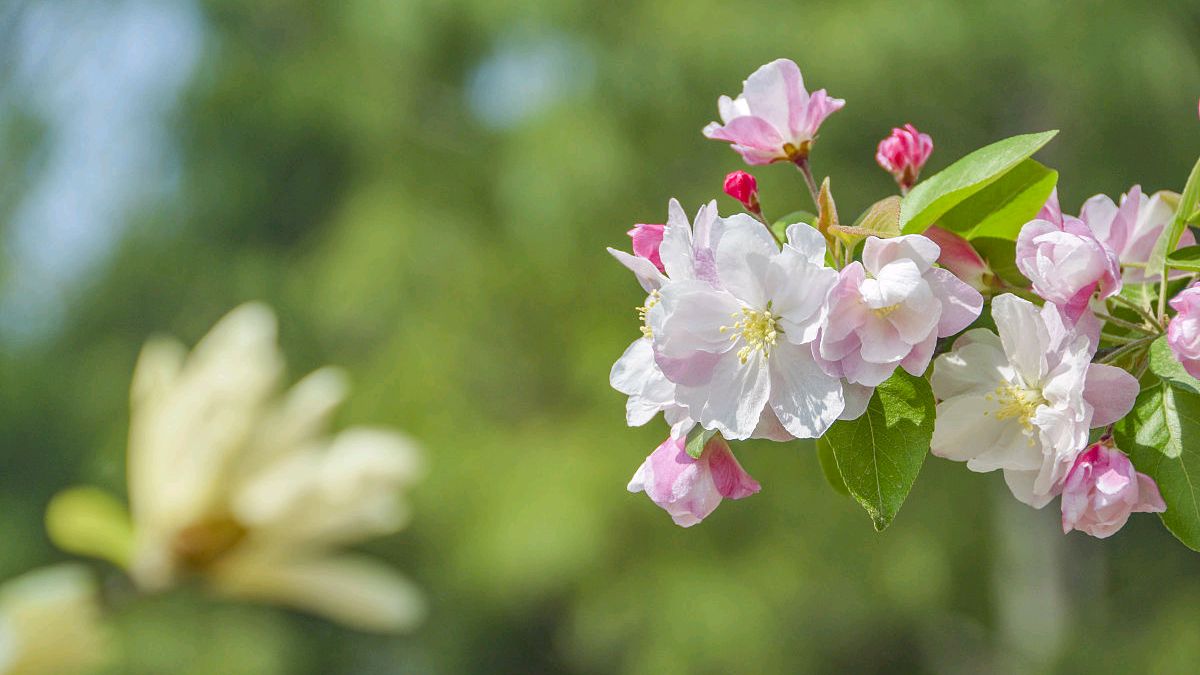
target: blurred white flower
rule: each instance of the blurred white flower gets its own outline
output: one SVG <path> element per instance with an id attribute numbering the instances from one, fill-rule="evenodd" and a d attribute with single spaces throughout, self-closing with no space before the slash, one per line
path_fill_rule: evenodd
<path id="1" fill-rule="evenodd" d="M 145 590 L 163 589 L 189 575 L 200 575 L 218 592 L 233 597 L 281 604 L 322 615 L 361 629 L 387 631 L 409 628 L 422 616 L 422 600 L 411 584 L 381 562 L 342 551 L 342 547 L 402 529 L 409 515 L 400 491 L 420 476 L 420 458 L 412 441 L 388 429 L 352 428 L 330 436 L 326 430 L 331 415 L 347 393 L 343 374 L 327 367 L 310 374 L 285 393 L 280 391 L 284 364 L 276 343 L 276 320 L 269 307 L 251 303 L 231 311 L 189 354 L 179 342 L 162 338 L 149 341 L 139 358 L 132 384 L 128 477 L 134 535 L 129 570 L 135 582 Z"/>
<path id="2" fill-rule="evenodd" d="M 101 621 L 97 589 L 87 569 L 72 563 L 32 571 L 7 582 L 0 589 L 0 675 L 67 675 L 90 672 L 105 662 L 110 643 Z"/>

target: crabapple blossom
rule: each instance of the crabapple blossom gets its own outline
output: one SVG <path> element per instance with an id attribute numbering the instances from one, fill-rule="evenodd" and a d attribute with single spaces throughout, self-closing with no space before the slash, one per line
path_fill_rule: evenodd
<path id="1" fill-rule="evenodd" d="M 1098 538 L 1107 538 L 1124 526 L 1132 512 L 1162 513 L 1167 508 L 1154 481 L 1148 475 L 1136 471 L 1127 456 L 1107 442 L 1097 442 L 1077 457 L 1063 484 L 1061 501 L 1063 533 L 1078 530 Z"/>
<path id="2" fill-rule="evenodd" d="M 759 492 L 762 487 L 741 466 L 725 441 L 718 435 L 709 440 L 698 460 L 690 456 L 685 449 L 687 432 L 692 424 L 676 425 L 671 435 L 650 454 L 636 472 L 627 488 L 631 492 L 645 492 L 653 502 L 668 512 L 677 525 L 687 527 L 697 524 L 714 511 L 723 498 L 740 499 Z"/>
<path id="3" fill-rule="evenodd" d="M 805 88 L 800 69 L 792 60 L 779 59 L 762 66 L 745 80 L 742 93 L 734 100 L 722 95 L 717 102 L 722 123 L 711 122 L 702 131 L 707 138 L 729 142 L 748 164 L 758 165 L 781 161 L 800 161 L 807 157 L 820 125 L 831 114 L 844 106 L 844 100 L 829 97 L 824 89 L 809 94 Z"/>
<path id="4" fill-rule="evenodd" d="M 661 224 L 637 224 L 627 233 L 631 238 L 633 251 L 636 256 L 649 260 L 661 272 L 665 272 L 661 259 L 659 249 L 663 240 L 665 225 Z"/>
<path id="5" fill-rule="evenodd" d="M 912 124 L 906 124 L 901 128 L 893 128 L 891 134 L 878 144 L 876 160 L 880 167 L 891 173 L 901 190 L 906 192 L 916 183 L 922 168 L 934 149 L 930 135 L 919 132 Z"/>
<path id="6" fill-rule="evenodd" d="M 694 228 L 678 201 L 671 199 L 668 209 L 668 222 L 658 234 L 658 242 L 653 250 L 633 255 L 611 248 L 607 249 L 614 257 L 632 271 L 649 295 L 637 312 L 642 321 L 642 335 L 631 344 L 613 366 L 610 373 L 610 385 L 627 396 L 627 423 L 633 426 L 642 426 L 662 410 L 670 424 L 686 419 L 686 409 L 675 404 L 675 385 L 667 379 L 656 363 L 651 338 L 652 332 L 646 320 L 647 312 L 660 301 L 659 289 L 668 281 L 668 272 L 675 278 L 692 279 L 698 275 L 715 281 L 710 243 L 717 238 L 724 225 L 718 215 L 715 201 L 702 206 L 697 213 Z M 634 245 L 636 253 L 638 238 L 634 235 Z"/>
<path id="7" fill-rule="evenodd" d="M 853 384 L 871 387 L 879 385 L 899 367 L 916 376 L 922 375 L 930 362 L 937 339 L 959 333 L 979 316 L 983 303 L 980 293 L 957 278 L 950 271 L 932 266 L 940 254 L 939 246 L 922 235 L 906 235 L 887 239 L 870 237 L 865 241 L 861 263 L 856 261 L 843 268 L 828 298 L 828 319 L 821 329 L 814 353 L 825 372 Z"/>
<path id="8" fill-rule="evenodd" d="M 922 233 L 940 247 L 940 253 L 937 262 L 961 280 L 981 292 L 993 290 L 996 278 L 989 265 L 967 239 L 955 233 L 937 226 L 931 226 Z"/>
<path id="9" fill-rule="evenodd" d="M 1089 198 L 1081 207 L 1080 218 L 1096 235 L 1099 240 L 1116 253 L 1121 265 L 1135 265 L 1125 268 L 1123 274 L 1124 280 L 1129 283 L 1152 283 L 1159 279 L 1160 273 L 1136 267 L 1148 262 L 1155 244 L 1161 233 L 1174 216 L 1174 208 L 1168 203 L 1165 193 L 1160 192 L 1148 197 L 1135 185 L 1125 194 L 1121 196 L 1119 205 L 1106 195 L 1100 194 Z M 1180 238 L 1179 247 L 1196 244 L 1194 235 L 1186 228 Z"/>
<path id="10" fill-rule="evenodd" d="M 676 386 L 676 398 L 703 427 L 720 431 L 728 439 L 743 439 L 752 435 L 763 420 L 773 423 L 771 412 L 783 429 L 794 437 L 814 438 L 822 434 L 843 411 L 845 405 L 839 380 L 824 373 L 815 360 L 810 346 L 825 318 L 825 296 L 838 274 L 825 264 L 825 241 L 821 234 L 806 224 L 795 224 L 787 229 L 787 241 L 782 250 L 761 223 L 742 213 L 727 218 L 714 250 L 715 278 L 672 279 L 661 288 L 658 301 L 647 314 L 657 363 Z"/>
<path id="11" fill-rule="evenodd" d="M 731 197 L 742 203 L 745 208 L 752 213 L 761 214 L 761 207 L 758 200 L 756 179 L 750 174 L 744 171 L 736 171 L 728 174 L 724 181 L 724 192 Z"/>
<path id="12" fill-rule="evenodd" d="M 965 462 L 971 471 L 986 472 L 1001 469 L 1014 497 L 1039 509 L 1053 498 L 1075 459 L 1086 443 L 1089 429 L 1114 423 L 1131 409 L 1138 390 L 1137 380 L 1120 368 L 1090 363 L 1095 350 L 1087 337 L 1068 327 L 1056 305 L 1048 303 L 1040 310 L 1031 303 L 1008 293 L 994 298 L 991 310 L 1000 335 L 985 329 L 969 330 L 956 341 L 952 351 L 936 358 L 931 381 L 934 394 L 939 400 L 931 450 L 938 457 Z"/>
<path id="13" fill-rule="evenodd" d="M 1039 218 L 1025 224 L 1019 233 L 1016 245 L 1016 263 L 1018 268 L 1032 283 L 1034 291 L 1045 300 L 1059 306 L 1072 326 L 1087 312 L 1090 299 L 1098 291 L 1101 300 L 1119 292 L 1121 285 L 1120 266 L 1116 251 L 1099 240 L 1091 228 L 1080 219 L 1055 213 L 1050 207 L 1044 207 L 1043 213 L 1052 219 Z"/>
<path id="14" fill-rule="evenodd" d="M 1170 300 L 1170 306 L 1177 311 L 1177 315 L 1171 319 L 1167 329 L 1167 342 L 1172 352 L 1192 377 L 1200 377 L 1200 285 L 1193 284 Z"/>

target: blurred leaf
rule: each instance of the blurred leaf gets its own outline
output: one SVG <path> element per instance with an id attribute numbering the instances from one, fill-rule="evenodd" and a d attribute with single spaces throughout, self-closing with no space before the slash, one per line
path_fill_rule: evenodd
<path id="1" fill-rule="evenodd" d="M 929 382 L 898 369 L 893 375 L 876 389 L 865 413 L 859 419 L 838 421 L 826 432 L 824 439 L 832 450 L 840 474 L 849 492 L 869 513 L 877 530 L 882 531 L 891 523 L 908 494 L 929 450 L 934 424 L 935 402 Z"/>
<path id="2" fill-rule="evenodd" d="M 801 210 L 790 213 L 774 221 L 771 227 L 772 231 L 780 241 L 786 241 L 786 230 L 790 225 L 798 223 L 804 223 L 815 227 L 818 221 L 817 216 L 808 211 Z"/>
<path id="3" fill-rule="evenodd" d="M 1023 225 L 1033 219 L 1044 204 L 1056 185 L 1058 173 L 1031 159 L 1025 159 L 1000 178 L 950 210 L 936 221 L 941 227 L 957 233 L 968 239 L 979 237 L 993 237 L 1013 241 Z"/>
<path id="4" fill-rule="evenodd" d="M 713 436 L 717 434 L 716 430 L 709 430 L 696 425 L 689 432 L 686 438 L 685 449 L 688 455 L 695 459 L 699 459 L 708 443 Z"/>
<path id="5" fill-rule="evenodd" d="M 817 455 L 824 475 L 829 485 L 837 492 L 844 496 L 850 497 L 850 493 L 838 469 L 832 448 L 827 440 L 823 437 L 816 440 Z"/>
<path id="6" fill-rule="evenodd" d="M 132 555 L 134 535 L 128 511 L 123 503 L 110 494 L 100 489 L 91 487 L 78 487 L 68 489 L 56 495 L 48 505 L 46 515 L 46 526 L 49 537 L 61 549 L 69 553 L 106 560 L 122 568 L 127 568 Z"/>
<path id="7" fill-rule="evenodd" d="M 901 227 L 904 233 L 919 233 L 950 210 L 1001 177 L 1042 147 L 1057 134 L 1057 130 L 1011 137 L 984 147 L 964 157 L 942 171 L 921 182 L 903 199 L 901 213 Z"/>
<path id="8" fill-rule="evenodd" d="M 1200 245 L 1194 245 L 1176 250 L 1167 256 L 1167 263 L 1169 267 L 1176 269 L 1196 272 L 1200 272 Z"/>
<path id="9" fill-rule="evenodd" d="M 818 196 L 818 214 L 817 229 L 823 234 L 827 236 L 830 228 L 839 224 L 838 214 L 836 209 L 836 205 L 831 193 L 830 178 L 826 177 L 822 182 Z"/>
<path id="10" fill-rule="evenodd" d="M 1114 430 L 1118 446 L 1129 454 L 1136 468 L 1156 481 L 1168 509 L 1160 515 L 1164 524 L 1179 540 L 1192 549 L 1200 551 L 1200 393 L 1166 379 L 1156 385 L 1142 391 L 1129 414 L 1117 423 Z"/>
<path id="11" fill-rule="evenodd" d="M 1157 240 L 1147 263 L 1147 270 L 1161 270 L 1166 263 L 1168 251 L 1174 252 L 1187 225 L 1188 215 L 1194 213 L 1200 203 L 1200 160 L 1197 160 L 1190 174 L 1184 189 L 1180 196 L 1174 217 L 1168 227 L 1165 227 Z"/>

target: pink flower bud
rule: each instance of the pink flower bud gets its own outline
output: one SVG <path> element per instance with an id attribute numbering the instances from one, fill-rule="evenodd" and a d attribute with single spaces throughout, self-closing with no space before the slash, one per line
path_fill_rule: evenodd
<path id="1" fill-rule="evenodd" d="M 1064 482 L 1061 502 L 1063 531 L 1079 530 L 1098 538 L 1109 537 L 1123 526 L 1133 512 L 1164 512 L 1166 506 L 1154 481 L 1147 475 L 1136 471 L 1128 458 L 1120 451 L 1102 441 L 1093 445 L 1077 457 Z"/>
<path id="2" fill-rule="evenodd" d="M 757 181 L 751 174 L 740 170 L 727 174 L 724 183 L 724 190 L 726 194 L 742 203 L 747 210 L 753 213 L 759 213 L 761 209 L 757 195 Z"/>
<path id="3" fill-rule="evenodd" d="M 1172 299 L 1169 305 L 1179 313 L 1169 322 L 1167 333 L 1167 342 L 1176 358 L 1181 362 L 1187 372 L 1194 377 L 1200 377 L 1200 285 L 1193 284 Z"/>
<path id="4" fill-rule="evenodd" d="M 700 522 L 715 510 L 723 498 L 740 499 L 760 491 L 761 487 L 739 464 L 726 442 L 718 435 L 710 441 L 699 459 L 692 458 L 685 450 L 686 433 L 681 432 L 670 437 L 657 447 L 636 472 L 628 486 L 630 492 L 644 491 L 653 502 L 668 512 L 677 525 L 689 527 Z"/>
<path id="5" fill-rule="evenodd" d="M 877 149 L 876 160 L 883 169 L 891 173 L 902 191 L 906 192 L 916 183 L 921 170 L 933 150 L 933 144 L 930 136 L 919 132 L 912 124 L 905 124 L 903 128 L 893 128 L 891 135 L 881 141 Z"/>
<path id="6" fill-rule="evenodd" d="M 665 224 L 636 224 L 634 228 L 626 232 L 631 237 L 633 251 L 636 256 L 647 259 L 657 267 L 659 271 L 665 273 L 659 250 L 664 237 Z"/>
<path id="7" fill-rule="evenodd" d="M 937 262 L 967 284 L 982 292 L 994 289 L 993 284 L 996 278 L 988 264 L 964 237 L 936 226 L 930 226 L 923 234 L 939 246 L 941 250 Z"/>

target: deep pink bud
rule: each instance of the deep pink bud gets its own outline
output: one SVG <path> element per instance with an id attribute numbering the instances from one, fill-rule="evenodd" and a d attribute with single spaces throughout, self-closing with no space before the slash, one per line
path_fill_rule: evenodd
<path id="1" fill-rule="evenodd" d="M 757 193 L 757 181 L 752 175 L 744 171 L 739 170 L 728 174 L 724 182 L 724 189 L 725 193 L 743 204 L 747 210 L 753 213 L 758 213 L 760 209 Z"/>
<path id="2" fill-rule="evenodd" d="M 877 149 L 876 160 L 883 169 L 891 173 L 902 190 L 906 192 L 916 183 L 921 170 L 933 150 L 933 144 L 930 136 L 919 132 L 912 124 L 905 124 L 903 128 L 893 128 L 891 135 L 881 141 Z"/>
<path id="3" fill-rule="evenodd" d="M 1154 481 L 1145 474 L 1136 472 L 1130 460 L 1121 452 L 1104 441 L 1093 445 L 1077 457 L 1064 482 L 1061 502 L 1063 531 L 1079 530 L 1098 538 L 1104 538 L 1113 534 L 1123 526 L 1132 512 L 1164 512 L 1166 506 Z"/>
<path id="4" fill-rule="evenodd" d="M 632 238 L 632 247 L 635 255 L 646 259 L 653 263 L 659 270 L 665 274 L 665 269 L 660 256 L 659 249 L 664 237 L 665 224 L 637 224 L 627 234 Z"/>

